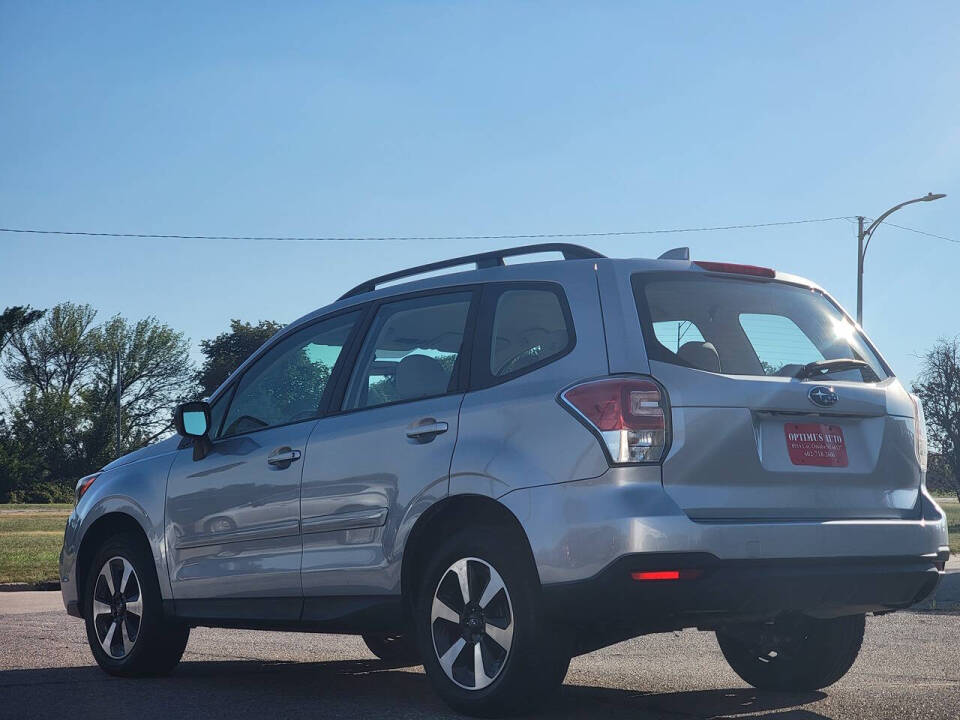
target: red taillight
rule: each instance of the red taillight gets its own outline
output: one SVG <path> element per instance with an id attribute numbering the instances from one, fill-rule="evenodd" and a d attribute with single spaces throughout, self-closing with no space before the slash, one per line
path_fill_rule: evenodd
<path id="1" fill-rule="evenodd" d="M 740 274 L 769 278 L 775 278 L 776 274 L 773 269 L 759 266 L 731 263 L 703 261 L 695 261 L 694 264 L 705 270 L 716 272 Z"/>
<path id="2" fill-rule="evenodd" d="M 703 573 L 699 570 L 691 569 L 685 569 L 683 570 L 640 571 L 631 573 L 631 578 L 636 581 L 664 581 L 694 579 L 698 577 Z"/>
<path id="3" fill-rule="evenodd" d="M 600 435 L 614 463 L 656 462 L 661 461 L 667 438 L 667 417 L 665 396 L 659 385 L 652 380 L 639 378 L 609 378 L 576 385 L 561 394 L 562 400 L 592 427 Z"/>

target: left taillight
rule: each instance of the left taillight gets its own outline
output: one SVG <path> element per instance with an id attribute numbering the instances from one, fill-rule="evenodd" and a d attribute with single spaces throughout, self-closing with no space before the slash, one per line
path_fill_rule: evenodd
<path id="1" fill-rule="evenodd" d="M 93 474 L 80 479 L 76 485 L 75 490 L 75 503 L 79 503 L 80 500 L 97 478 L 99 474 Z"/>
<path id="2" fill-rule="evenodd" d="M 669 442 L 669 411 L 664 390 L 653 379 L 632 377 L 613 377 L 581 383 L 565 390 L 560 397 L 564 405 L 591 428 L 602 441 L 613 464 L 654 463 L 661 461 Z"/>

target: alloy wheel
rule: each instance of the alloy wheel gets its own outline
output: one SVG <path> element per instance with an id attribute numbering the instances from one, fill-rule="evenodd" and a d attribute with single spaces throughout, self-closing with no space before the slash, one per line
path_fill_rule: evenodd
<path id="1" fill-rule="evenodd" d="M 498 676 L 506 663 L 512 643 L 514 628 L 513 611 L 509 594 L 501 576 L 489 563 L 479 558 L 470 557 L 456 561 L 443 574 L 434 593 L 430 615 L 433 645 L 439 664 L 449 679 L 465 690 L 480 690 L 491 684 Z"/>
<path id="2" fill-rule="evenodd" d="M 92 601 L 93 622 L 97 637 L 104 652 L 113 659 L 118 660 L 125 658 L 132 651 L 140 632 L 143 614 L 141 587 L 135 570 L 128 560 L 117 555 L 106 561 L 100 571 L 95 584 Z"/>

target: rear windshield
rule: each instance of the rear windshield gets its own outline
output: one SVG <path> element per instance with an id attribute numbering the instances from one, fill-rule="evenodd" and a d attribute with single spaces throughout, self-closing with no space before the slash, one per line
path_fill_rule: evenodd
<path id="1" fill-rule="evenodd" d="M 868 363 L 869 367 L 830 373 L 828 379 L 876 382 L 889 376 L 889 371 L 859 332 L 834 303 L 818 291 L 780 282 L 731 279 L 696 273 L 634 274 L 633 284 L 647 351 L 650 359 L 722 374 L 793 377 L 808 363 L 837 359 L 856 359 Z"/>

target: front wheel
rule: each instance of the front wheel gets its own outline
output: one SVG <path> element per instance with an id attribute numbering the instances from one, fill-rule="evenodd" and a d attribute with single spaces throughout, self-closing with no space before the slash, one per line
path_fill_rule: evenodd
<path id="1" fill-rule="evenodd" d="M 562 633 L 548 621 L 541 607 L 539 582 L 531 562 L 503 534 L 503 528 L 474 528 L 447 539 L 429 561 L 417 598 L 417 635 L 426 672 L 438 694 L 455 709 L 468 715 L 497 716 L 529 709 L 546 699 L 562 682 L 572 655 Z"/>
<path id="2" fill-rule="evenodd" d="M 836 682 L 846 674 L 856 660 L 863 640 L 865 625 L 864 614 L 824 620 L 805 617 L 780 619 L 770 623 L 743 625 L 718 630 L 716 634 L 719 646 L 730 666 L 745 681 L 756 688 L 789 691 L 809 691 L 821 689 Z"/>
<path id="3" fill-rule="evenodd" d="M 102 669 L 111 674 L 121 676 L 158 675 L 171 671 L 180 660 L 189 636 L 189 626 L 169 621 L 163 614 L 158 580 L 150 551 L 139 537 L 129 533 L 122 533 L 107 539 L 95 554 L 86 582 L 84 605 L 87 638 L 95 659 Z"/>

